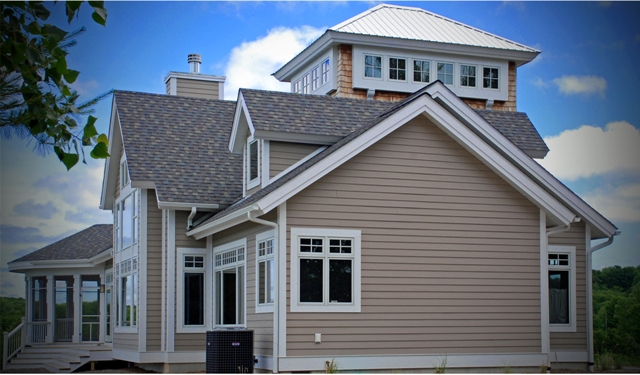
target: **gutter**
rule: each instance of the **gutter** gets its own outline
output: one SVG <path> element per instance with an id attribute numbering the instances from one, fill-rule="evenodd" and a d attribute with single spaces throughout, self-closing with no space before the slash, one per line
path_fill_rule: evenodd
<path id="1" fill-rule="evenodd" d="M 279 224 L 261 219 L 259 219 L 252 214 L 258 212 L 258 208 L 254 208 L 246 213 L 249 221 L 274 228 L 274 250 L 274 262 L 275 266 L 274 289 L 276 291 L 274 300 L 273 327 L 273 349 L 272 353 L 273 359 L 273 373 L 279 373 L 279 368 L 278 360 L 279 346 L 279 301 L 280 297 L 279 290 L 279 277 L 278 277 L 280 270 L 278 269 L 279 265 Z"/>
<path id="2" fill-rule="evenodd" d="M 592 254 L 596 251 L 600 250 L 612 244 L 615 236 L 622 233 L 618 230 L 604 242 L 593 247 L 590 246 L 591 237 L 590 228 L 588 225 L 585 235 L 586 235 L 586 242 L 587 246 L 586 253 L 586 270 L 587 292 L 587 342 L 588 346 L 587 350 L 588 354 L 588 372 L 594 372 L 594 353 L 593 330 L 593 307 L 592 284 Z"/>

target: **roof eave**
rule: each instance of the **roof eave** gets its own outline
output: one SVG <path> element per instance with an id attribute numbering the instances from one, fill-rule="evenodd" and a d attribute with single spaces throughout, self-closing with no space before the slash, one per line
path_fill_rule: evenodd
<path id="1" fill-rule="evenodd" d="M 291 78 L 309 59 L 325 50 L 333 44 L 336 44 L 332 40 L 331 31 L 327 30 L 324 34 L 314 41 L 301 52 L 297 54 L 294 58 L 282 66 L 282 67 L 272 74 L 275 78 L 282 82 L 289 82 Z"/>
<path id="2" fill-rule="evenodd" d="M 242 223 L 248 221 L 248 213 L 252 211 L 259 210 L 259 206 L 251 205 L 244 208 L 242 208 L 218 219 L 194 228 L 186 233 L 187 236 L 192 236 L 198 240 L 221 231 Z M 258 216 L 259 216 L 263 213 L 261 212 Z"/>
<path id="3" fill-rule="evenodd" d="M 114 163 L 111 162 L 113 155 L 120 155 L 122 146 L 122 136 L 120 127 L 119 117 L 117 111 L 116 96 L 114 93 L 112 100 L 112 107 L 110 120 L 109 139 L 109 150 L 108 150 L 110 157 L 105 159 L 105 165 L 103 173 L 103 178 L 101 190 L 101 196 L 99 208 L 105 210 L 112 210 L 118 176 L 119 160 Z"/>
<path id="4" fill-rule="evenodd" d="M 36 260 L 16 262 L 12 262 L 7 265 L 10 272 L 14 272 L 21 273 L 25 271 L 41 269 L 53 269 L 76 268 L 82 268 L 93 267 L 110 259 L 112 248 L 108 248 L 96 255 L 88 259 L 76 259 L 48 260 Z"/>

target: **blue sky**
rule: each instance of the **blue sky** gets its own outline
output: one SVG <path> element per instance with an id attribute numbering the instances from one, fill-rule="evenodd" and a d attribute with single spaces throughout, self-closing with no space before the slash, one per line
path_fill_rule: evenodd
<path id="1" fill-rule="evenodd" d="M 618 226 L 623 233 L 608 247 L 594 255 L 594 267 L 640 265 L 640 109 L 637 91 L 640 86 L 640 2 L 389 2 L 422 8 L 543 51 L 534 61 L 518 69 L 517 93 L 518 110 L 527 113 L 552 150 L 542 164 L 574 191 Z M 72 23 L 71 28 L 88 27 L 68 56 L 69 67 L 82 71 L 74 87 L 87 99 L 112 89 L 165 93 L 164 78 L 169 71 L 189 71 L 186 58 L 189 53 L 201 53 L 203 60 L 201 73 L 227 76 L 224 99 L 235 100 L 238 87 L 288 91 L 288 84 L 281 84 L 269 75 L 327 29 L 377 4 L 376 2 L 107 2 L 108 18 L 106 28 L 91 22 L 89 8 L 84 5 L 79 18 Z M 111 222 L 110 212 L 98 210 L 104 163 L 92 160 L 67 172 L 53 154 L 43 159 L 32 152 L 33 145 L 14 139 L 0 141 L 0 294 L 20 296 L 24 295 L 23 275 L 7 273 L 7 262 L 94 224 Z M 96 112 L 98 131 L 108 132 L 111 98 L 98 104 Z M 48 3 L 54 14 L 50 20 L 67 29 L 62 4 Z"/>

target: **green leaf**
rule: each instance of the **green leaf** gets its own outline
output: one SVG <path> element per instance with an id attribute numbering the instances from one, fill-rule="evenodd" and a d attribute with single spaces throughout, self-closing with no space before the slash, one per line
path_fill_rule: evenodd
<path id="1" fill-rule="evenodd" d="M 57 40 L 61 40 L 69 34 L 65 31 L 53 25 L 49 24 L 46 24 L 42 26 L 42 33 L 45 34 L 49 35 L 57 39 Z"/>
<path id="2" fill-rule="evenodd" d="M 98 144 L 99 143 L 104 143 L 107 147 L 109 144 L 108 137 L 104 134 L 100 134 L 97 139 Z"/>
<path id="3" fill-rule="evenodd" d="M 97 23 L 103 26 L 107 25 L 106 24 L 106 10 L 102 9 L 105 12 L 98 12 L 98 9 L 96 9 L 92 15 L 92 19 Z"/>
<path id="4" fill-rule="evenodd" d="M 100 142 L 95 145 L 95 146 L 92 151 L 91 150 L 90 156 L 95 159 L 104 159 L 110 156 L 108 152 L 107 144 L 103 143 L 104 142 Z"/>
<path id="5" fill-rule="evenodd" d="M 71 96 L 71 92 L 68 86 L 66 85 L 64 85 L 61 90 L 62 94 L 65 96 Z"/>
<path id="6" fill-rule="evenodd" d="M 57 146 L 54 146 L 54 151 L 58 157 L 60 161 L 64 164 L 68 171 L 79 161 L 79 157 L 77 154 L 67 153 Z"/>
<path id="7" fill-rule="evenodd" d="M 68 24 L 69 22 L 70 24 L 74 17 L 77 13 L 77 11 L 80 7 L 82 5 L 83 1 L 67 1 L 65 2 L 66 8 L 66 14 L 68 18 Z"/>
<path id="8" fill-rule="evenodd" d="M 79 71 L 68 69 L 66 73 L 64 75 L 65 80 L 70 84 L 74 83 L 80 73 Z"/>
<path id="9" fill-rule="evenodd" d="M 93 116 L 89 116 L 87 123 L 84 128 L 83 133 L 83 140 L 86 140 L 94 136 L 98 135 L 98 133 L 94 125 L 97 119 Z"/>

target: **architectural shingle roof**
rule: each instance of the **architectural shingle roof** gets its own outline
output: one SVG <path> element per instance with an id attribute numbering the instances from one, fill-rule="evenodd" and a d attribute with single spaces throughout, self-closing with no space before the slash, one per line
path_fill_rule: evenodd
<path id="1" fill-rule="evenodd" d="M 342 137 L 346 136 L 382 112 L 392 107 L 394 103 L 378 101 L 369 101 L 360 99 L 340 98 L 322 95 L 310 95 L 269 91 L 240 89 L 251 118 L 255 130 Z"/>
<path id="2" fill-rule="evenodd" d="M 347 33 L 368 35 L 452 44 L 528 52 L 540 52 L 535 49 L 439 15 L 419 8 L 385 4 L 381 4 L 328 29 L 335 31 Z"/>
<path id="3" fill-rule="evenodd" d="M 520 112 L 480 110 L 475 111 L 503 135 L 521 149 L 527 151 L 539 151 L 547 153 L 549 150 L 546 144 L 530 120 L 526 113 Z"/>
<path id="4" fill-rule="evenodd" d="M 46 260 L 88 260 L 113 247 L 113 224 L 97 224 L 36 251 L 10 262 L 11 263 Z"/>
<path id="5" fill-rule="evenodd" d="M 123 142 L 132 181 L 154 181 L 159 202 L 173 203 L 230 204 L 242 194 L 242 155 L 236 155 L 229 152 L 228 145 L 236 102 L 121 91 L 116 91 L 114 95 L 123 136 Z"/>

